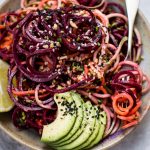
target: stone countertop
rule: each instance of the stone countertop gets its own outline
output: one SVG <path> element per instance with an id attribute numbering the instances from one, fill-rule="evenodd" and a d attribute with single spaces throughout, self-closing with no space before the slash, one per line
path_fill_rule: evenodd
<path id="1" fill-rule="evenodd" d="M 121 142 L 112 148 L 110 149 L 113 150 L 150 150 L 150 114 L 149 112 L 137 128 Z M 0 131 L 0 150 L 28 150 L 30 149 L 18 143 L 9 137 L 2 131 Z M 141 0 L 140 6 L 140 10 L 142 10 L 142 11 L 150 23 L 150 0 Z M 0 0 L 0 4 L 2 1 L 4 0 Z"/>

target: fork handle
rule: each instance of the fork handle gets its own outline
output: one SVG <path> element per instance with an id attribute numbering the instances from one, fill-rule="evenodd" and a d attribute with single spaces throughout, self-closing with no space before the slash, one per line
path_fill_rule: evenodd
<path id="1" fill-rule="evenodd" d="M 126 59 L 129 57 L 131 57 L 132 43 L 133 31 L 135 19 L 138 9 L 139 3 L 140 0 L 126 0 L 126 4 L 128 17 L 128 23 L 129 21 L 128 28 L 128 49 L 126 57 Z"/>

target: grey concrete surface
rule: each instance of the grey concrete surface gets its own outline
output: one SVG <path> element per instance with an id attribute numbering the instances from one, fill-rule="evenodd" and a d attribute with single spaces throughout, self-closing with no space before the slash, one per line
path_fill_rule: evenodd
<path id="1" fill-rule="evenodd" d="M 128 136 L 120 143 L 109 150 L 150 150 L 150 113 L 148 113 L 146 117 L 143 119 L 142 123 L 138 126 L 134 132 L 133 132 Z M 0 150 L 29 150 L 28 148 L 20 144 L 13 140 L 9 137 L 2 131 L 0 131 Z M 150 23 L 150 0 L 141 0 L 140 7 L 140 8 Z M 0 4 L 2 1 L 4 0 L 0 0 Z"/>

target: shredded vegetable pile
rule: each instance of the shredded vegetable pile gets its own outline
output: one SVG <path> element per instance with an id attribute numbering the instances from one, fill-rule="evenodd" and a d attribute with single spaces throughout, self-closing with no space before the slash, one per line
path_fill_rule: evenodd
<path id="1" fill-rule="evenodd" d="M 57 107 L 53 98 L 54 94 L 74 90 L 82 96 L 85 101 L 91 101 L 93 105 L 98 105 L 107 113 L 107 123 L 104 137 L 111 135 L 121 129 L 125 129 L 138 124 L 140 117 L 140 107 L 142 103 L 142 95 L 146 93 L 150 87 L 150 82 L 148 78 L 142 71 L 138 65 L 142 59 L 141 55 L 142 51 L 142 44 L 140 34 L 135 27 L 133 40 L 132 53 L 129 60 L 125 60 L 127 51 L 128 27 L 127 20 L 124 9 L 119 4 L 110 2 L 103 0 L 98 1 L 94 0 L 36 0 L 21 0 L 21 8 L 15 11 L 4 13 L 0 15 L 0 58 L 9 63 L 10 67 L 8 73 L 8 92 L 12 100 L 15 104 L 12 117 L 13 122 L 16 127 L 21 129 L 32 128 L 41 133 L 43 126 L 50 123 L 55 120 L 57 112 Z M 146 86 L 142 85 L 146 82 Z"/>

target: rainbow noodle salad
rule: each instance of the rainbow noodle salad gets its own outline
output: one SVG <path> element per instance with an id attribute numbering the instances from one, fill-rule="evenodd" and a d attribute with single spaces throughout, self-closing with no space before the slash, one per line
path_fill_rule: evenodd
<path id="1" fill-rule="evenodd" d="M 75 91 L 82 96 L 85 101 L 91 101 L 92 105 L 97 105 L 100 109 L 104 110 L 107 116 L 107 122 L 104 137 L 114 134 L 119 130 L 128 128 L 137 125 L 140 119 L 140 108 L 142 104 L 142 97 L 150 88 L 150 80 L 142 71 L 139 65 L 142 59 L 142 43 L 140 34 L 137 28 L 134 28 L 134 32 L 131 59 L 125 60 L 127 52 L 128 28 L 128 21 L 123 7 L 116 3 L 103 0 L 41 0 L 21 0 L 20 8 L 17 10 L 0 14 L 0 58 L 10 64 L 8 75 L 8 92 L 11 99 L 15 104 L 12 116 L 12 121 L 15 126 L 20 129 L 26 129 L 30 128 L 34 129 L 41 135 L 44 126 L 52 123 L 55 119 L 57 115 L 57 106 L 54 100 L 55 93 L 63 93 L 71 91 Z M 16 84 L 12 81 L 16 79 Z"/>

